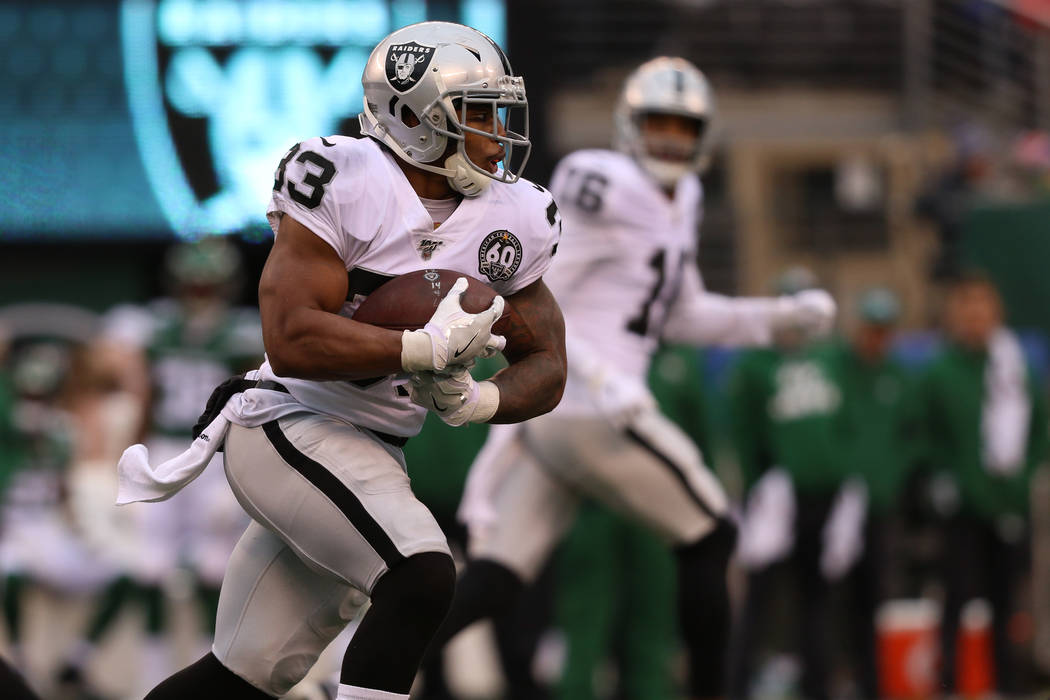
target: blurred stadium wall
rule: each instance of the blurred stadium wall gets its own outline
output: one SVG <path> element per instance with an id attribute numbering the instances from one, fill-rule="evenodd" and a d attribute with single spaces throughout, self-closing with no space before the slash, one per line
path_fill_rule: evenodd
<path id="1" fill-rule="evenodd" d="M 621 79 L 638 62 L 656 53 L 680 53 L 703 67 L 716 87 L 720 109 L 708 189 L 702 260 L 708 285 L 720 291 L 762 292 L 777 269 L 792 263 L 809 264 L 846 301 L 869 283 L 890 283 L 904 295 L 912 325 L 926 317 L 926 277 L 938 243 L 932 227 L 915 215 L 915 199 L 930 179 L 959 152 L 980 149 L 994 157 L 998 180 L 987 193 L 998 204 L 1030 199 L 1024 179 L 1047 168 L 1046 128 L 1050 128 L 1050 35 L 1046 3 L 1035 0 L 602 0 L 510 2 L 499 0 L 349 0 L 305 3 L 189 0 L 4 2 L 0 11 L 0 155 L 5 163 L 0 180 L 0 303 L 36 298 L 71 300 L 97 307 L 158 292 L 153 273 L 166 238 L 239 230 L 261 244 L 245 244 L 251 270 L 265 258 L 265 192 L 273 161 L 292 142 L 316 133 L 351 132 L 359 93 L 356 75 L 370 45 L 392 26 L 430 16 L 472 22 L 506 42 L 517 69 L 527 76 L 536 146 L 528 174 L 542 182 L 559 156 L 580 146 L 608 144 L 611 131 L 610 109 Z"/>

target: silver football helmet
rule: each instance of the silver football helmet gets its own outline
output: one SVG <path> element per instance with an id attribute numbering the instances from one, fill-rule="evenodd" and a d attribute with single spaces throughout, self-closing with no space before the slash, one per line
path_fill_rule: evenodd
<path id="1" fill-rule="evenodd" d="M 615 131 L 616 147 L 634 157 L 645 170 L 662 185 L 671 186 L 684 174 L 702 170 L 706 157 L 706 135 L 715 110 L 713 94 L 704 74 L 690 62 L 681 58 L 657 57 L 639 66 L 627 78 L 615 109 Z M 641 123 L 643 116 L 651 113 L 672 114 L 698 120 L 700 133 L 694 143 L 681 144 L 668 144 L 658 152 L 653 151 L 642 132 Z"/>
<path id="2" fill-rule="evenodd" d="M 523 79 L 514 75 L 505 53 L 485 34 L 464 25 L 430 20 L 399 29 L 381 41 L 371 53 L 363 73 L 364 107 L 360 117 L 362 132 L 386 144 L 399 158 L 419 168 L 446 176 L 454 189 L 467 196 L 478 196 L 492 180 L 512 183 L 520 177 L 531 148 L 528 132 L 528 106 Z M 500 143 L 504 149 L 503 167 L 494 173 L 468 159 L 465 149 L 465 132 L 478 134 Z M 466 125 L 467 109 L 481 105 L 492 110 L 491 132 Z M 456 152 L 444 158 L 449 138 L 458 142 Z M 509 130 L 510 124 L 520 125 L 518 133 Z"/>

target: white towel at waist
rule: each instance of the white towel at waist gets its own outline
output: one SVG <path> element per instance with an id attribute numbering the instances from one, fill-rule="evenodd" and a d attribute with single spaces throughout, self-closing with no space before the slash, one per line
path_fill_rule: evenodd
<path id="1" fill-rule="evenodd" d="M 245 392 L 233 395 L 218 415 L 192 443 L 186 451 L 154 467 L 149 463 L 149 453 L 145 445 L 137 444 L 125 449 L 118 463 L 118 481 L 117 506 L 135 502 L 154 502 L 168 499 L 196 478 L 209 463 L 225 438 L 231 423 L 248 427 L 255 427 L 292 413 L 308 410 L 285 394 L 261 389 L 250 389 Z"/>

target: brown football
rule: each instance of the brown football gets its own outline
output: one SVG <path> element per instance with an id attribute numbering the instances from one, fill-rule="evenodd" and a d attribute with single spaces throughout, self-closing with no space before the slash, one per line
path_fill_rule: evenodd
<path id="1" fill-rule="evenodd" d="M 478 313 L 488 308 L 497 292 L 486 284 L 463 273 L 445 269 L 423 269 L 397 276 L 382 284 L 369 294 L 354 313 L 354 320 L 394 330 L 413 330 L 421 328 L 429 321 L 441 300 L 446 296 L 458 277 L 465 277 L 468 281 L 468 287 L 461 297 L 461 308 L 471 313 Z M 504 334 L 509 327 L 512 313 L 510 302 L 506 302 L 504 313 L 494 326 L 494 333 Z"/>

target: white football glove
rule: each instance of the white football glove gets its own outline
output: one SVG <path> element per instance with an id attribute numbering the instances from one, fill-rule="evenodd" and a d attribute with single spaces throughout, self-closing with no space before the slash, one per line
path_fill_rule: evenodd
<path id="1" fill-rule="evenodd" d="M 459 426 L 469 422 L 484 422 L 490 419 L 495 413 L 499 403 L 499 390 L 495 383 L 488 381 L 476 382 L 465 368 L 456 368 L 450 373 L 423 372 L 411 375 L 410 397 L 413 402 L 435 413 L 448 425 Z"/>
<path id="2" fill-rule="evenodd" d="M 656 401 L 645 384 L 625 375 L 619 374 L 607 367 L 588 378 L 587 385 L 589 396 L 602 417 L 609 421 L 617 430 L 621 430 L 631 424 L 635 418 L 643 412 L 656 409 Z"/>
<path id="3" fill-rule="evenodd" d="M 868 505 L 868 492 L 864 481 L 851 477 L 840 489 L 822 530 L 822 542 L 823 546 L 820 561 L 821 571 L 827 581 L 836 581 L 849 572 L 862 555 L 864 548 L 864 527 L 867 519 Z"/>
<path id="4" fill-rule="evenodd" d="M 807 289 L 791 295 L 786 295 L 778 298 L 773 325 L 779 328 L 796 328 L 806 331 L 812 335 L 820 335 L 828 332 L 833 325 L 837 311 L 837 304 L 829 293 L 821 289 Z"/>
<path id="5" fill-rule="evenodd" d="M 506 338 L 491 333 L 492 325 L 501 317 L 504 307 L 504 299 L 497 295 L 488 309 L 476 314 L 467 313 L 461 307 L 460 298 L 468 286 L 466 278 L 460 276 L 439 304 L 432 317 L 422 329 L 403 332 L 401 357 L 402 367 L 406 372 L 441 371 L 447 367 L 468 365 L 477 357 L 489 357 L 504 349 Z"/>
<path id="6" fill-rule="evenodd" d="M 766 472 L 751 488 L 745 503 L 737 552 L 742 565 L 749 571 L 761 569 L 786 557 L 794 546 L 794 527 L 796 519 L 796 501 L 793 483 L 789 474 L 782 467 L 776 466 Z"/>

